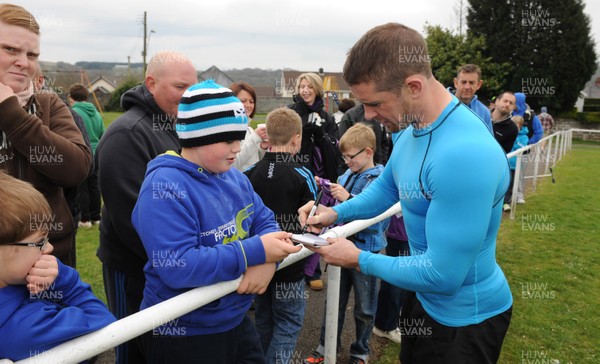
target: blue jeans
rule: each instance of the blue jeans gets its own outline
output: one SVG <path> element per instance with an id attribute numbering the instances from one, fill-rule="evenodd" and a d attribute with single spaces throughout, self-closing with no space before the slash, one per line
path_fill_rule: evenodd
<path id="1" fill-rule="evenodd" d="M 391 331 L 398 327 L 401 309 L 408 293 L 409 292 L 382 280 L 380 286 L 375 321 L 375 326 L 382 331 Z M 401 256 L 409 256 L 410 252 L 408 242 L 387 237 L 386 255 L 394 257 Z"/>
<path id="2" fill-rule="evenodd" d="M 366 275 L 352 269 L 341 268 L 340 287 L 338 314 L 338 320 L 337 347 L 341 348 L 341 334 L 345 317 L 346 307 L 348 302 L 351 289 L 354 289 L 354 315 L 356 331 L 356 340 L 351 344 L 350 351 L 350 355 L 367 359 L 370 352 L 369 341 L 373 327 L 377 303 L 378 278 Z M 320 342 L 324 346 L 325 330 L 325 314 L 322 327 Z"/>
<path id="3" fill-rule="evenodd" d="M 295 353 L 296 342 L 303 324 L 307 294 L 303 280 L 293 282 L 271 282 L 265 293 L 261 295 L 257 295 L 255 299 L 255 325 L 260 337 L 268 364 L 283 364 L 299 361 L 299 353 Z"/>

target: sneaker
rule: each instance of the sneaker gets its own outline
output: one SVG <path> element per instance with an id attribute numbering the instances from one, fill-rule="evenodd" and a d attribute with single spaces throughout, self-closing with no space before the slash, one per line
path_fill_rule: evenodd
<path id="1" fill-rule="evenodd" d="M 317 279 L 315 280 L 311 280 L 309 283 L 310 288 L 315 291 L 319 291 L 323 289 L 324 287 L 323 281 L 321 279 Z"/>
<path id="2" fill-rule="evenodd" d="M 81 221 L 78 223 L 78 227 L 81 228 L 90 228 L 92 227 L 92 223 L 89 221 Z"/>
<path id="3" fill-rule="evenodd" d="M 352 356 L 351 355 L 349 362 L 349 364 L 366 364 L 366 361 L 364 359 Z"/>
<path id="4" fill-rule="evenodd" d="M 385 331 L 381 330 L 374 326 L 372 332 L 377 336 L 384 338 L 386 338 L 396 343 L 401 343 L 401 333 L 399 328 L 393 329 L 395 330 Z"/>
<path id="5" fill-rule="evenodd" d="M 517 200 L 517 204 L 525 204 L 525 200 L 522 198 L 518 198 Z"/>
<path id="6" fill-rule="evenodd" d="M 314 364 L 323 363 L 324 361 L 324 357 L 322 354 L 315 350 L 309 357 L 304 360 L 304 364 Z"/>
<path id="7" fill-rule="evenodd" d="M 508 212 L 512 209 L 511 208 L 509 204 L 504 204 L 503 206 L 503 210 L 504 212 Z"/>
<path id="8" fill-rule="evenodd" d="M 100 225 L 100 220 L 92 220 L 92 225 L 96 226 Z"/>

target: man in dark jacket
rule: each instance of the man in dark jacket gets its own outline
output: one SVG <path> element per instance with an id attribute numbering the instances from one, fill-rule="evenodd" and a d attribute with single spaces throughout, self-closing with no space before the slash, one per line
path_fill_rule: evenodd
<path id="1" fill-rule="evenodd" d="M 0 53 L 0 168 L 14 177 L 30 183 L 44 195 L 52 210 L 51 216 L 31 216 L 30 226 L 36 230 L 48 230 L 50 240 L 54 248 L 54 255 L 67 265 L 75 267 L 75 247 L 74 243 L 75 225 L 63 193 L 64 188 L 79 185 L 87 176 L 91 161 L 91 154 L 66 105 L 53 92 L 35 94 L 32 79 L 36 72 L 37 60 L 40 53 L 40 35 L 39 26 L 32 14 L 20 6 L 9 4 L 0 4 L 0 38 L 4 51 Z"/>
<path id="2" fill-rule="evenodd" d="M 129 90 L 122 96 L 121 103 L 126 112 L 111 124 L 100 141 L 96 150 L 96 157 L 99 164 L 99 184 L 104 203 L 101 220 L 98 256 L 103 264 L 104 283 L 110 310 L 119 319 L 139 311 L 145 283 L 143 268 L 148 258 L 140 239 L 132 225 L 131 216 L 145 173 L 147 163 L 158 155 L 170 150 L 180 150 L 179 144 L 175 129 L 179 100 L 186 89 L 197 82 L 197 73 L 192 63 L 186 56 L 173 52 L 160 52 L 149 61 L 144 83 Z M 145 362 L 137 344 L 123 344 L 117 348 L 117 363 L 136 363 Z"/>
<path id="3" fill-rule="evenodd" d="M 518 128 L 511 119 L 511 114 L 515 107 L 515 96 L 511 91 L 507 91 L 500 94 L 496 99 L 496 107 L 491 114 L 494 137 L 502 147 L 507 154 L 511 151 L 518 134 Z"/>
<path id="4" fill-rule="evenodd" d="M 362 122 L 370 126 L 373 130 L 376 136 L 376 150 L 374 156 L 374 163 L 384 165 L 387 161 L 389 153 L 390 137 L 389 139 L 385 128 L 380 123 L 374 120 L 366 120 L 364 116 L 364 105 L 359 104 L 348 111 L 343 115 L 339 125 L 340 137 L 351 127 L 358 122 Z"/>

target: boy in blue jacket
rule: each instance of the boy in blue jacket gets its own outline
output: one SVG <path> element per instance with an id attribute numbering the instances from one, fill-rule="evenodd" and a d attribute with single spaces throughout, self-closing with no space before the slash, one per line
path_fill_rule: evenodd
<path id="1" fill-rule="evenodd" d="M 264 293 L 276 269 L 276 262 L 301 249 L 289 240 L 290 234 L 280 231 L 274 216 L 254 191 L 247 177 L 232 167 L 247 129 L 248 120 L 242 104 L 229 89 L 208 80 L 192 86 L 184 93 L 179 105 L 176 129 L 182 148 L 181 155 L 169 151 L 150 162 L 132 216 L 132 222 L 143 243 L 149 259 L 144 268 L 146 282 L 141 309 L 155 305 L 194 288 L 235 279 L 244 274 L 238 290 L 179 318 L 161 325 L 145 338 L 144 349 L 149 363 L 226 363 L 243 362 L 262 363 L 265 359 L 256 330 L 246 314 L 256 293 Z"/>
<path id="2" fill-rule="evenodd" d="M 54 248 L 48 241 L 49 224 L 55 224 L 51 210 L 44 196 L 31 185 L 8 175 L 0 170 L 0 256 L 0 338 L 0 359 L 21 360 L 38 355 L 62 343 L 82 335 L 100 329 L 116 320 L 100 300 L 93 295 L 89 285 L 81 281 L 76 270 L 63 264 L 55 257 L 50 254 Z"/>
<path id="3" fill-rule="evenodd" d="M 351 345 L 350 350 L 351 362 L 367 363 L 370 353 L 369 341 L 374 323 L 374 319 L 377 307 L 377 277 L 369 276 L 353 269 L 341 268 L 337 339 L 339 348 L 341 343 L 341 334 L 350 292 L 353 288 L 355 302 L 354 313 L 356 332 L 356 339 Z M 384 169 L 382 165 L 375 165 L 373 159 L 376 146 L 376 136 L 370 127 L 362 123 L 358 123 L 348 129 L 341 139 L 339 147 L 348 169 L 338 180 L 337 184 L 331 183 L 330 187 L 333 197 L 340 202 L 348 200 L 359 194 L 372 182 L 379 176 Z M 385 230 L 389 224 L 389 218 L 363 230 L 348 238 L 361 250 L 372 252 L 376 254 L 386 246 Z M 310 364 L 323 362 L 324 356 L 325 321 L 323 322 L 319 347 L 304 362 Z"/>

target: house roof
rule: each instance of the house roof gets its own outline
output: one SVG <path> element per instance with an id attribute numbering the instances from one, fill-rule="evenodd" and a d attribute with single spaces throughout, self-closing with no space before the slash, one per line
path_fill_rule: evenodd
<path id="1" fill-rule="evenodd" d="M 218 84 L 227 87 L 229 87 L 234 81 L 217 67 L 213 65 L 208 69 L 198 75 L 199 80 L 201 81 L 205 80 L 212 79 Z"/>
<path id="2" fill-rule="evenodd" d="M 89 87 L 92 88 L 93 88 L 95 84 L 102 80 L 104 81 L 114 88 L 118 87 L 117 86 L 114 82 L 106 78 L 102 75 L 101 75 L 90 81 L 91 86 Z"/>

